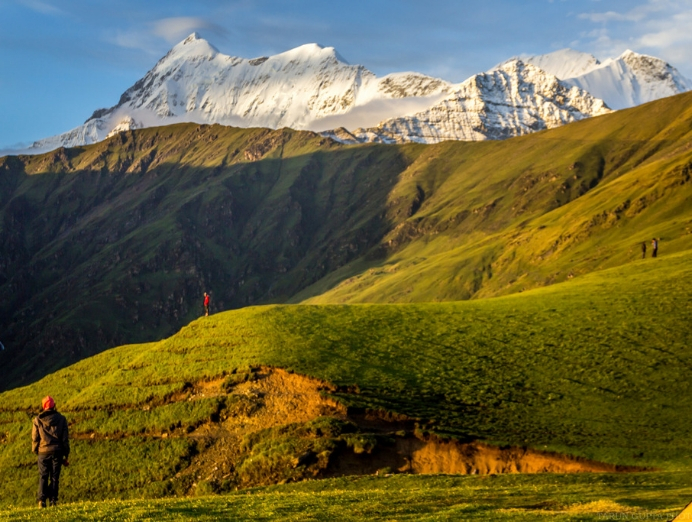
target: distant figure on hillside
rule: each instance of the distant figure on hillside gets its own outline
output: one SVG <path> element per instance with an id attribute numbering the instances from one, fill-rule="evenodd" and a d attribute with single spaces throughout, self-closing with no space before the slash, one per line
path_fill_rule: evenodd
<path id="1" fill-rule="evenodd" d="M 37 496 L 39 508 L 45 508 L 47 500 L 50 506 L 56 506 L 58 501 L 60 472 L 62 465 L 68 465 L 67 459 L 70 452 L 68 426 L 65 417 L 55 410 L 55 403 L 52 397 L 46 396 L 42 402 L 43 412 L 34 418 L 32 429 L 32 452 L 38 455 L 39 484 Z"/>
<path id="2" fill-rule="evenodd" d="M 642 257 L 643 259 L 646 258 L 646 254 L 647 246 L 645 240 L 641 245 Z"/>
<path id="3" fill-rule="evenodd" d="M 210 297 L 207 292 L 204 292 L 204 299 L 203 304 L 205 313 L 205 317 L 209 315 L 209 311 Z"/>
<path id="4" fill-rule="evenodd" d="M 655 238 L 653 238 L 651 242 L 652 246 L 652 257 L 655 258 L 657 257 L 658 245 L 658 240 Z"/>

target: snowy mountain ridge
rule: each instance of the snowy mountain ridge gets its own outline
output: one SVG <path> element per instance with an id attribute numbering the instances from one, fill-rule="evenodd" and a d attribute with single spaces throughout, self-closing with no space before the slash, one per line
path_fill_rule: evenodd
<path id="1" fill-rule="evenodd" d="M 434 143 L 446 140 L 479 141 L 488 139 L 501 140 L 559 126 L 586 118 L 611 112 L 602 100 L 595 98 L 583 90 L 565 83 L 535 66 L 518 60 L 512 60 L 489 72 L 476 75 L 454 87 L 452 93 L 431 108 L 413 115 L 395 118 L 383 122 L 375 128 L 357 129 L 350 133 L 343 129 L 326 134 L 341 142 L 368 142 L 399 143 L 405 142 Z"/>
<path id="2" fill-rule="evenodd" d="M 217 123 L 242 127 L 257 126 L 275 128 L 311 129 L 312 124 L 329 117 L 344 116 L 354 109 L 380 102 L 389 102 L 381 112 L 384 117 L 401 114 L 401 106 L 414 110 L 428 106 L 451 87 L 446 81 L 416 73 L 397 73 L 378 78 L 363 66 L 349 64 L 331 47 L 324 48 L 314 44 L 308 44 L 271 57 L 247 59 L 224 55 L 195 33 L 177 45 L 142 78 L 126 91 L 114 107 L 98 110 L 81 126 L 64 134 L 36 142 L 32 147 L 39 149 L 81 145 L 100 141 L 116 131 L 188 121 L 200 123 Z"/>
<path id="3" fill-rule="evenodd" d="M 544 55 L 512 59 L 456 85 L 415 72 L 395 73 L 379 78 L 363 66 L 349 64 L 331 47 L 307 44 L 273 56 L 248 59 L 224 55 L 194 32 L 170 50 L 145 76 L 124 92 L 115 107 L 97 110 L 83 125 L 63 134 L 35 142 L 29 151 L 34 152 L 93 143 L 127 130 L 182 122 L 213 123 L 243 127 L 290 128 L 320 132 L 339 141 L 364 141 L 433 143 L 445 140 L 502 139 L 560 125 L 607 112 L 609 108 L 622 108 L 689 90 L 692 84 L 663 60 L 628 52 L 616 59 L 601 63 L 593 56 L 568 49 Z"/>
<path id="4" fill-rule="evenodd" d="M 566 83 L 588 91 L 595 97 L 603 99 L 610 108 L 617 110 L 634 106 L 654 100 L 692 90 L 692 82 L 681 74 L 672 66 L 661 59 L 627 50 L 617 58 L 598 61 L 594 56 L 569 49 L 565 49 L 544 55 L 518 57 L 523 61 L 537 66 L 549 73 L 554 75 Z"/>

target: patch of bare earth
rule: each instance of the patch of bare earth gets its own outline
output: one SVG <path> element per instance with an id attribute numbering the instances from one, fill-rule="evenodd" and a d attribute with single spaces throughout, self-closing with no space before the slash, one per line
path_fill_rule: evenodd
<path id="1" fill-rule="evenodd" d="M 398 472 L 418 474 L 478 474 L 482 475 L 510 473 L 563 473 L 636 471 L 636 469 L 571 457 L 554 453 L 544 452 L 518 447 L 498 447 L 477 442 L 465 443 L 441 440 L 435 437 L 419 438 L 412 435 L 396 438 L 394 444 L 378 448 L 378 452 L 370 456 L 356 455 L 345 455 L 328 472 L 333 475 L 375 473 L 379 470 L 386 469 Z"/>
<path id="2" fill-rule="evenodd" d="M 249 484 L 237 481 L 236 466 L 246 455 L 242 442 L 249 435 L 270 428 L 307 423 L 321 417 L 330 417 L 354 423 L 362 433 L 374 433 L 386 436 L 370 451 L 357 450 L 344 444 L 326 458 L 313 459 L 309 476 L 327 477 L 382 472 L 464 474 L 616 472 L 638 470 L 550 453 L 515 447 L 498 447 L 477 442 L 465 443 L 433 437 L 418 437 L 413 434 L 413 422 L 401 417 L 392 418 L 382 415 L 349 416 L 346 408 L 327 394 L 335 389 L 325 382 L 277 369 L 263 368 L 255 371 L 252 381 L 239 383 L 226 392 L 223 379 L 195 385 L 187 400 L 199 398 L 227 395 L 228 406 L 218 421 L 205 424 L 186 436 L 198 439 L 199 451 L 189 466 L 177 474 L 176 479 L 192 491 L 201 480 L 216 484 L 226 481 L 244 486 Z M 293 466 L 298 466 L 302 458 L 297 454 Z"/>
<path id="3" fill-rule="evenodd" d="M 254 374 L 256 380 L 235 385 L 229 394 L 234 403 L 226 417 L 215 423 L 207 423 L 188 435 L 201 441 L 201 452 L 193 458 L 190 466 L 179 473 L 178 477 L 192 476 L 197 481 L 225 480 L 231 478 L 236 464 L 242 456 L 241 444 L 244 437 L 252 433 L 269 428 L 297 423 L 303 423 L 325 416 L 346 419 L 346 407 L 320 392 L 332 389 L 328 384 L 314 379 L 287 372 L 281 369 L 263 369 Z M 201 397 L 211 397 L 224 394 L 222 388 L 224 380 L 222 379 L 194 388 Z"/>

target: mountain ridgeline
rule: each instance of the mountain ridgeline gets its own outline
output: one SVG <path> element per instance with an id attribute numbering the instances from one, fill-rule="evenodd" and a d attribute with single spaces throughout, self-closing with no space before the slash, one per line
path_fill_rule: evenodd
<path id="1" fill-rule="evenodd" d="M 163 339 L 202 313 L 201 296 L 205 290 L 212 294 L 212 313 L 254 304 L 302 302 L 328 303 L 448 301 L 515 293 L 641 258 L 640 243 L 659 237 L 663 254 L 692 248 L 692 93 L 682 95 L 503 142 L 447 142 L 434 145 L 344 145 L 311 132 L 239 128 L 191 124 L 125 131 L 97 144 L 31 156 L 0 158 L 0 340 L 6 349 L 0 352 L 0 381 L 5 389 L 26 383 L 114 345 Z"/>
<path id="2" fill-rule="evenodd" d="M 310 130 L 344 143 L 436 143 L 448 140 L 479 141 L 505 139 L 551 128 L 691 90 L 692 83 L 664 60 L 628 51 L 616 59 L 600 63 L 594 56 L 567 49 L 540 56 L 517 57 L 457 84 L 415 72 L 390 73 L 380 78 L 363 66 L 348 64 L 335 49 L 310 43 L 276 55 L 249 59 L 225 55 L 194 32 L 175 46 L 119 98 L 113 107 L 97 109 L 82 125 L 64 133 L 35 142 L 26 152 L 34 153 L 95 143 L 122 131 L 187 122 L 255 128 Z"/>

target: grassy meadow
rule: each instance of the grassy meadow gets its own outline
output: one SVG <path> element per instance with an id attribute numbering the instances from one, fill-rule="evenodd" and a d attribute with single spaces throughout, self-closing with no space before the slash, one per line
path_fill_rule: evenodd
<path id="1" fill-rule="evenodd" d="M 496 520 L 519 521 L 551 520 L 566 521 L 648 520 L 670 520 L 691 500 L 691 473 L 647 474 L 641 475 L 508 475 L 475 477 L 433 476 L 349 477 L 258 488 L 217 496 L 148 500 L 85 502 L 69 504 L 43 512 L 30 507 L 0 511 L 0 520 L 103 521 L 182 521 L 191 519 L 205 521 L 229 520 L 240 521 L 274 520 L 291 521 L 360 521 L 365 519 L 379 521 L 479 521 Z"/>
<path id="2" fill-rule="evenodd" d="M 171 478 L 186 468 L 205 442 L 184 436 L 229 407 L 224 397 L 172 403 L 167 400 L 199 381 L 236 377 L 232 371 L 259 365 L 284 368 L 335 384 L 333 395 L 356 411 L 383 410 L 415 419 L 418 433 L 536 448 L 617 464 L 643 467 L 653 471 L 609 477 L 605 475 L 500 477 L 509 485 L 495 496 L 488 491 L 487 504 L 471 501 L 468 518 L 481 517 L 484 509 L 506 509 L 501 516 L 521 519 L 549 510 L 586 502 L 607 502 L 660 511 L 682 503 L 692 492 L 686 481 L 692 467 L 692 420 L 685 414 L 692 406 L 689 374 L 692 314 L 692 252 L 683 252 L 586 275 L 558 285 L 500 298 L 451 303 L 375 305 L 293 305 L 253 307 L 200 318 L 162 342 L 114 348 L 59 371 L 31 385 L 0 394 L 0 469 L 4 479 L 0 497 L 5 508 L 31 506 L 36 480 L 35 460 L 28 450 L 30 420 L 41 397 L 50 392 L 70 422 L 74 443 L 72 465 L 64 475 L 64 501 L 153 498 L 186 493 Z M 115 521 L 150 509 L 203 515 L 205 509 L 198 499 L 66 507 L 66 517 L 79 517 L 80 510 L 107 509 Z M 368 479 L 335 502 L 344 509 L 358 497 L 376 509 L 420 489 L 424 477 L 393 478 L 399 493 L 370 493 Z M 287 490 L 262 489 L 250 497 L 264 517 L 292 497 L 286 492 L 314 486 L 286 486 Z M 299 447 L 284 440 L 262 440 L 258 460 Z M 410 509 L 412 517 L 454 517 L 432 511 L 424 496 L 419 501 L 388 509 Z M 462 498 L 467 490 L 489 483 L 478 477 L 429 479 L 452 482 Z M 568 481 L 564 500 L 548 500 L 553 494 L 541 484 L 549 480 Z M 246 497 L 234 494 L 208 501 L 222 510 Z M 525 513 L 527 489 L 534 492 L 538 513 Z M 323 511 L 315 496 L 315 513 Z"/>

